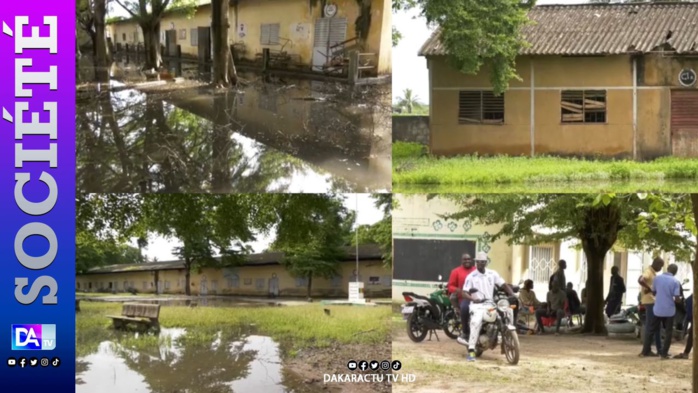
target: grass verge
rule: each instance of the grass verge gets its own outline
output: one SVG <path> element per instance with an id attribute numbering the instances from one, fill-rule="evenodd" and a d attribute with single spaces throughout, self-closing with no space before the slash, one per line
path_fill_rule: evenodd
<path id="1" fill-rule="evenodd" d="M 316 304 L 304 306 L 282 307 L 199 307 L 193 308 L 181 306 L 161 307 L 160 323 L 163 328 L 184 328 L 188 333 L 181 339 L 192 344 L 199 343 L 209 345 L 221 331 L 224 335 L 239 336 L 242 331 L 250 330 L 272 337 L 276 342 L 289 343 L 296 349 L 311 347 L 323 348 L 336 344 L 376 344 L 384 342 L 389 338 L 391 309 L 383 306 L 369 307 L 331 306 Z M 132 333 L 117 333 L 111 327 L 111 321 L 106 315 L 119 315 L 121 311 L 121 303 L 81 302 L 81 310 L 76 317 L 76 340 L 78 356 L 94 352 L 99 342 L 114 339 L 129 347 L 148 347 L 169 339 L 166 335 L 156 336 L 137 336 Z M 330 310 L 330 316 L 325 314 L 324 309 Z"/>
<path id="2" fill-rule="evenodd" d="M 542 156 L 534 158 L 501 156 L 495 157 L 464 156 L 448 158 L 433 157 L 425 154 L 424 146 L 415 143 L 395 142 L 393 146 L 393 175 L 394 191 L 417 191 L 428 190 L 433 193 L 435 185 L 439 192 L 463 192 L 472 191 L 474 186 L 481 193 L 486 188 L 492 191 L 501 191 L 503 187 L 513 191 L 531 191 L 533 187 L 538 192 L 565 192 L 598 190 L 608 186 L 618 191 L 619 186 L 626 191 L 651 190 L 662 190 L 681 191 L 683 186 L 687 191 L 694 188 L 695 182 L 698 178 L 698 159 L 686 159 L 674 157 L 661 158 L 650 162 L 591 160 Z"/>

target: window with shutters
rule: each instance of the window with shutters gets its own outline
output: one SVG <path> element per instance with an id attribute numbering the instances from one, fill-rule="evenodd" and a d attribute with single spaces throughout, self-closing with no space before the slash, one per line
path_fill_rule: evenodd
<path id="1" fill-rule="evenodd" d="M 504 95 L 495 96 L 492 91 L 459 91 L 459 101 L 458 116 L 459 124 L 504 124 Z"/>
<path id="2" fill-rule="evenodd" d="M 198 46 L 198 29 L 196 28 L 192 28 L 190 31 L 190 40 L 191 46 Z"/>
<path id="3" fill-rule="evenodd" d="M 561 92 L 561 119 L 562 123 L 606 123 L 606 91 L 580 90 L 568 90 Z"/>
<path id="4" fill-rule="evenodd" d="M 279 38 L 280 24 L 261 24 L 261 45 L 279 45 Z"/>

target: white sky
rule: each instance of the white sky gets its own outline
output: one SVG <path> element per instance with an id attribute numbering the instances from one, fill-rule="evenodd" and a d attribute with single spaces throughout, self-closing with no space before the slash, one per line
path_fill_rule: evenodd
<path id="1" fill-rule="evenodd" d="M 393 101 L 402 96 L 405 89 L 412 89 L 413 93 L 422 104 L 429 104 L 429 92 L 428 71 L 426 67 L 426 60 L 418 55 L 418 51 L 434 30 L 428 27 L 425 18 L 417 17 L 419 10 L 412 10 L 407 12 L 397 12 L 393 14 L 393 25 L 403 34 L 398 46 L 394 47 L 392 55 L 393 63 L 392 71 Z M 556 4 L 573 4 L 585 3 L 589 1 L 577 0 L 538 0 L 537 5 Z"/>
<path id="2" fill-rule="evenodd" d="M 359 225 L 370 225 L 380 221 L 383 217 L 383 212 L 374 206 L 374 200 L 370 194 L 344 194 L 345 200 L 344 204 L 350 211 L 357 211 L 357 195 L 358 197 L 358 211 L 356 223 Z M 159 261 L 166 261 L 180 259 L 172 253 L 173 249 L 182 243 L 164 238 L 160 236 L 151 236 L 148 247 L 144 249 L 144 253 L 150 261 L 154 256 Z M 259 239 L 259 240 L 249 244 L 253 247 L 255 254 L 264 251 L 274 239 L 273 233 L 271 236 Z M 131 243 L 132 246 L 137 247 L 135 239 Z"/>

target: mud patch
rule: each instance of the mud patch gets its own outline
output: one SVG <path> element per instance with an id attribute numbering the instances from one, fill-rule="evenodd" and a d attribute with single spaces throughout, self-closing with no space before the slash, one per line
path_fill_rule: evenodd
<path id="1" fill-rule="evenodd" d="M 391 392 L 391 385 L 386 375 L 389 371 L 376 371 L 384 375 L 383 383 L 324 383 L 324 374 L 348 374 L 355 373 L 347 369 L 347 364 L 350 360 L 361 361 L 359 360 L 375 361 L 391 360 L 391 344 L 389 340 L 379 345 L 358 344 L 350 345 L 337 344 L 326 348 L 311 348 L 298 351 L 293 357 L 289 356 L 284 362 L 287 368 L 292 371 L 302 379 L 305 385 L 322 387 L 327 391 L 347 393 L 382 392 Z"/>
<path id="2" fill-rule="evenodd" d="M 412 384 L 395 384 L 393 392 L 423 392 L 460 391 L 494 392 L 515 391 L 524 386 L 529 390 L 537 392 L 626 392 L 649 391 L 684 392 L 691 391 L 691 360 L 660 360 L 656 358 L 639 358 L 641 343 L 633 337 L 601 337 L 573 334 L 557 336 L 520 336 L 521 360 L 517 366 L 510 366 L 498 350 L 485 352 L 476 363 L 465 362 L 465 348 L 453 340 L 429 341 L 414 343 L 406 337 L 403 324 L 395 323 L 392 350 L 393 358 L 401 360 L 403 364 L 401 372 L 416 374 L 416 381 Z M 679 353 L 686 343 L 673 343 L 670 353 Z"/>

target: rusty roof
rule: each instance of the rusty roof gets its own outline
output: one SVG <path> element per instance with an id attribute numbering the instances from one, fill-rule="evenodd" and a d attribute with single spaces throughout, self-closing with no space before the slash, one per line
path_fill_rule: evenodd
<path id="1" fill-rule="evenodd" d="M 638 3 L 609 4 L 544 5 L 533 7 L 528 14 L 531 24 L 524 27 L 521 33 L 530 46 L 522 48 L 520 55 L 611 55 L 652 52 L 662 48 L 680 54 L 698 53 L 698 3 Z M 445 55 L 446 51 L 440 40 L 440 29 L 436 30 L 419 51 L 419 56 L 434 56 Z"/>
<path id="2" fill-rule="evenodd" d="M 171 270 L 185 269 L 184 261 L 178 260 L 176 261 L 170 261 L 130 264 L 122 264 L 103 266 L 93 268 L 82 274 L 128 273 L 133 272 Z M 266 253 L 253 254 L 247 255 L 241 266 L 253 266 L 276 265 L 280 264 L 283 260 L 284 254 L 280 252 L 264 252 Z M 359 245 L 359 260 L 378 260 L 382 259 L 382 252 L 379 246 L 374 244 Z M 356 246 L 350 246 L 344 248 L 345 253 L 344 262 L 356 261 Z"/>

